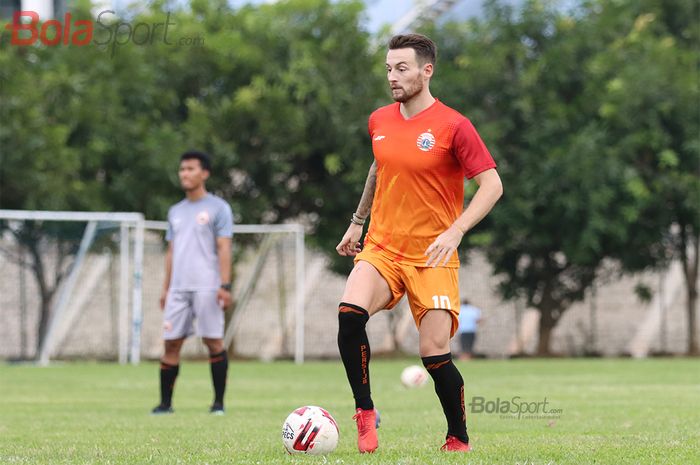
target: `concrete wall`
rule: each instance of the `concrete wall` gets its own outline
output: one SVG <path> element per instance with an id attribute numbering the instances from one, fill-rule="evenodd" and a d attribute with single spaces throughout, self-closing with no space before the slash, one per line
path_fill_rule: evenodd
<path id="1" fill-rule="evenodd" d="M 662 274 L 648 273 L 598 283 L 594 297 L 589 293 L 585 301 L 573 305 L 563 316 L 553 333 L 552 350 L 565 355 L 582 355 L 588 352 L 597 352 L 607 356 L 629 355 L 633 342 L 647 351 L 682 353 L 687 345 L 687 321 L 685 309 L 685 292 L 680 279 L 669 280 L 669 271 Z M 237 353 L 244 357 L 264 358 L 291 357 L 294 345 L 294 259 L 292 242 L 285 242 L 282 246 L 282 281 L 286 290 L 287 310 L 281 311 L 276 253 L 271 253 L 259 278 L 250 304 L 240 316 L 234 340 Z M 496 290 L 498 282 L 483 255 L 473 252 L 460 270 L 460 292 L 483 310 L 475 351 L 490 357 L 506 357 L 518 352 L 533 353 L 537 343 L 537 313 L 514 302 L 502 302 Z M 53 357 L 117 359 L 117 315 L 119 260 L 115 255 L 105 268 L 103 251 L 91 251 L 79 282 L 88 283 L 88 276 L 100 267 L 104 274 L 88 292 L 85 304 L 77 313 Z M 337 324 L 337 305 L 344 289 L 345 277 L 329 272 L 323 255 L 307 250 L 306 270 L 307 276 L 305 328 L 305 355 L 309 358 L 338 358 L 336 342 Z M 21 307 L 20 269 L 16 262 L 0 254 L 0 358 L 34 357 L 38 319 L 38 291 L 32 273 L 25 270 L 25 312 Z M 142 357 L 149 359 L 159 358 L 161 351 L 161 313 L 158 304 L 163 277 L 163 245 L 158 234 L 147 235 L 144 262 Z M 400 351 L 417 355 L 417 333 L 405 299 L 392 312 L 379 312 L 367 325 L 373 353 Z M 256 258 L 248 253 L 237 263 L 235 293 L 248 281 Z M 641 281 L 655 291 L 664 286 L 663 313 L 657 296 L 649 303 L 641 303 L 633 289 Z M 185 355 L 193 357 L 205 356 L 203 345 L 192 337 L 185 345 Z M 595 309 L 596 331 L 591 331 L 591 309 Z M 5 238 L 0 245 L 7 251 L 13 247 Z M 54 266 L 48 257 L 48 267 Z"/>

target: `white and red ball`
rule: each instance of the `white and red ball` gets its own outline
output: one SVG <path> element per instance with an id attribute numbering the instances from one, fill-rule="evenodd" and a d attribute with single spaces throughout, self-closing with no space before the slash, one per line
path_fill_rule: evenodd
<path id="1" fill-rule="evenodd" d="M 429 375 L 427 371 L 424 368 L 417 365 L 412 365 L 407 367 L 402 371 L 401 376 L 401 381 L 404 386 L 408 388 L 412 388 L 421 387 L 425 385 L 428 379 Z"/>
<path id="2" fill-rule="evenodd" d="M 329 412 L 322 408 L 315 406 L 303 406 L 295 410 L 288 416 L 283 425 L 282 432 L 283 445 L 289 454 L 299 454 L 322 455 L 333 452 L 337 447 L 339 436 L 339 429 L 336 422 Z"/>

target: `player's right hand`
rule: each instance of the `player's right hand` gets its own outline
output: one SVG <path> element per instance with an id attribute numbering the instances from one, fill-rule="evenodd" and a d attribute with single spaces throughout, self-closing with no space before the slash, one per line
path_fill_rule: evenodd
<path id="1" fill-rule="evenodd" d="M 166 289 L 164 289 L 161 294 L 160 299 L 160 309 L 163 310 L 164 310 L 165 305 L 167 297 L 168 290 Z"/>
<path id="2" fill-rule="evenodd" d="M 339 244 L 337 245 L 336 250 L 341 256 L 356 256 L 361 250 L 360 238 L 361 238 L 363 230 L 363 226 L 351 223 Z"/>

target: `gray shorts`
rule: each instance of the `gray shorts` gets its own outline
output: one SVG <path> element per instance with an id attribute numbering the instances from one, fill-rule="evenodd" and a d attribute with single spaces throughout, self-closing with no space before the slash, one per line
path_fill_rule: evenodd
<path id="1" fill-rule="evenodd" d="M 168 291 L 163 318 L 163 339 L 168 340 L 184 338 L 194 334 L 194 321 L 196 317 L 197 333 L 199 337 L 216 339 L 224 337 L 224 312 L 217 300 L 217 291 Z"/>

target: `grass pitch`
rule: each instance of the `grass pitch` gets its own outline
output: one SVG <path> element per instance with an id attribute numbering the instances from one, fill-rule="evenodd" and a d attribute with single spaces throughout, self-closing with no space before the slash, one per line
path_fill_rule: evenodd
<path id="1" fill-rule="evenodd" d="M 0 463 L 5 464 L 422 464 L 700 464 L 700 361 L 689 359 L 618 360 L 533 360 L 457 362 L 466 382 L 466 402 L 481 396 L 491 409 L 500 398 L 499 409 L 515 397 L 533 411 L 546 398 L 548 411 L 561 411 L 553 415 L 531 414 L 470 413 L 467 406 L 469 431 L 474 451 L 467 455 L 436 452 L 444 440 L 445 422 L 431 383 L 422 389 L 407 390 L 398 383 L 401 370 L 406 366 L 420 359 L 374 360 L 370 368 L 374 401 L 381 412 L 380 447 L 374 455 L 360 455 L 356 450 L 352 399 L 340 362 L 312 362 L 299 367 L 289 363 L 232 362 L 229 374 L 226 417 L 214 417 L 207 414 L 212 395 L 208 363 L 186 361 L 182 363 L 174 399 L 175 415 L 153 417 L 148 413 L 158 400 L 158 364 L 145 363 L 137 367 L 92 363 L 68 363 L 45 367 L 0 365 Z M 327 457 L 287 456 L 281 444 L 281 423 L 296 406 L 317 404 L 331 411 L 340 426 L 340 447 Z"/>

